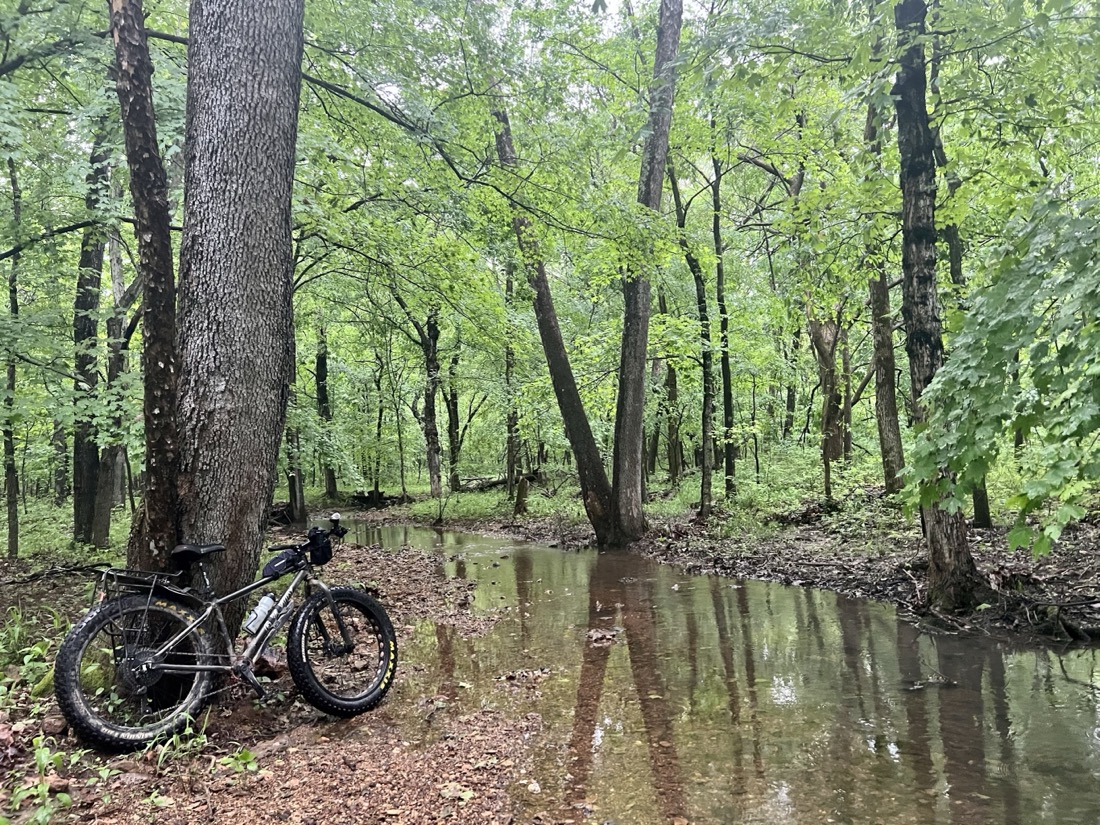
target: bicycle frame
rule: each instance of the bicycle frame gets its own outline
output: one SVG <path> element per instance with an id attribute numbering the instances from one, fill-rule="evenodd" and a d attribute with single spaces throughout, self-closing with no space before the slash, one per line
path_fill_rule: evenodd
<path id="1" fill-rule="evenodd" d="M 255 663 L 270 637 L 277 631 L 288 611 L 293 593 L 303 581 L 319 588 L 331 599 L 331 594 L 327 585 L 308 566 L 295 574 L 265 618 L 242 654 L 233 653 L 233 639 L 229 634 L 221 609 L 222 605 L 231 603 L 273 583 L 282 577 L 274 576 L 265 577 L 222 597 L 202 602 L 204 609 L 196 619 L 163 644 L 155 651 L 151 660 L 139 666 L 138 672 L 153 670 L 164 673 L 221 672 L 236 672 L 242 675 L 242 665 L 247 664 L 249 670 Z M 228 664 L 217 663 L 189 665 L 176 663 L 164 665 L 162 660 L 177 644 L 207 622 L 212 617 L 216 617 L 227 654 Z M 347 632 L 341 619 L 337 613 L 337 621 L 346 643 Z M 198 562 L 203 579 L 208 582 L 203 562 Z"/>

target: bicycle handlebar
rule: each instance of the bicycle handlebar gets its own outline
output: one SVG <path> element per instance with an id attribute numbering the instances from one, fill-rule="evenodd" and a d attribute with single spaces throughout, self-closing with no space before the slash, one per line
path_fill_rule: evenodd
<path id="1" fill-rule="evenodd" d="M 326 536 L 341 538 L 347 534 L 349 529 L 340 525 L 341 515 L 337 511 L 330 516 L 330 521 L 332 524 L 331 530 L 323 531 Z M 306 541 L 300 544 L 288 544 L 269 546 L 268 551 L 272 553 L 288 550 L 306 550 L 312 541 L 308 537 Z"/>

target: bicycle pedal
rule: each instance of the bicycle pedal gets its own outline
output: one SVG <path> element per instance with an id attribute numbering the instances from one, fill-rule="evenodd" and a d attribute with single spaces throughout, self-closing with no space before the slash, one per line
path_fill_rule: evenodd
<path id="1" fill-rule="evenodd" d="M 257 695 L 258 699 L 263 700 L 266 696 L 266 691 L 250 668 L 244 667 L 238 671 L 238 675 L 252 688 Z"/>

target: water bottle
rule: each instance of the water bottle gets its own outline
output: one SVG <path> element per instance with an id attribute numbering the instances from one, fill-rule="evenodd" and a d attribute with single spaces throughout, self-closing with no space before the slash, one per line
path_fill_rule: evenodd
<path id="1" fill-rule="evenodd" d="M 274 593 L 265 593 L 258 603 L 252 610 L 244 623 L 243 628 L 248 634 L 253 635 L 259 630 L 275 603 Z"/>

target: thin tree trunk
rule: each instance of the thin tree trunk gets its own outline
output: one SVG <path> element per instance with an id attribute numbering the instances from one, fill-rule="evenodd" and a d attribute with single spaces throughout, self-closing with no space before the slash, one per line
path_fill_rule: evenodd
<path id="1" fill-rule="evenodd" d="M 380 497 L 380 483 L 384 413 L 384 408 L 382 394 L 382 375 L 383 365 L 379 356 L 374 379 L 375 393 L 377 400 L 377 411 L 375 433 L 375 446 L 372 473 L 373 491 L 377 501 Z"/>
<path id="2" fill-rule="evenodd" d="M 886 493 L 898 493 L 903 485 L 900 472 L 905 463 L 898 414 L 895 384 L 896 363 L 893 346 L 893 326 L 889 298 L 889 288 L 884 265 L 876 263 L 877 275 L 869 281 L 869 286 L 872 320 L 876 399 L 875 412 Z"/>
<path id="3" fill-rule="evenodd" d="M 646 394 L 645 372 L 650 314 L 650 282 L 646 271 L 629 272 L 623 285 L 624 303 L 623 337 L 620 357 L 615 425 L 612 492 L 615 505 L 616 543 L 629 543 L 641 538 L 646 530 L 642 497 L 644 470 L 642 459 L 642 439 Z M 637 202 L 655 212 L 660 210 L 675 92 L 676 64 L 682 25 L 682 0 L 661 0 L 660 5 L 647 135 L 642 153 Z"/>
<path id="4" fill-rule="evenodd" d="M 574 376 L 561 332 L 549 285 L 545 263 L 541 257 L 527 217 L 516 210 L 513 214 L 512 225 L 534 295 L 535 315 L 552 383 L 567 437 L 576 459 L 583 504 L 600 545 L 615 543 L 615 526 L 611 487 Z M 499 125 L 496 137 L 496 147 L 501 166 L 513 169 L 518 163 L 507 113 L 501 109 L 492 112 Z"/>
<path id="5" fill-rule="evenodd" d="M 109 268 L 111 280 L 113 311 L 106 321 L 107 337 L 107 376 L 106 387 L 109 392 L 116 387 L 119 379 L 126 369 L 126 353 L 133 327 L 125 324 L 125 314 L 140 292 L 140 274 L 130 288 L 125 286 L 121 248 L 121 239 L 115 227 L 108 231 L 107 243 Z M 123 482 L 125 447 L 117 441 L 112 441 L 103 450 L 100 462 L 100 469 L 92 528 L 91 542 L 94 546 L 103 548 L 109 545 L 111 516 L 114 505 L 124 500 L 124 495 L 119 495 L 118 490 L 125 487 Z M 111 420 L 112 439 L 120 438 L 122 429 L 121 414 L 115 414 Z M 121 187 L 116 190 L 116 196 L 121 196 Z"/>
<path id="6" fill-rule="evenodd" d="M 673 166 L 669 162 L 668 173 L 671 191 L 674 199 L 678 230 L 678 241 L 693 279 L 696 294 L 700 344 L 702 389 L 701 436 L 702 455 L 701 472 L 700 501 L 697 518 L 704 523 L 711 515 L 713 498 L 712 481 L 714 460 L 713 435 L 714 384 L 713 377 L 713 351 L 705 280 L 701 264 L 690 248 L 685 232 L 687 211 L 681 197 Z"/>
<path id="7" fill-rule="evenodd" d="M 964 247 L 959 226 L 953 223 L 943 226 L 940 231 L 941 237 L 947 242 L 950 279 L 954 288 L 960 295 L 966 287 L 967 282 L 963 267 Z M 972 491 L 973 511 L 973 526 L 977 528 L 991 528 L 992 524 L 988 494 L 985 476 Z M 949 163 L 943 143 L 941 131 L 937 125 L 933 133 L 934 151 L 937 164 L 945 169 Z M 934 90 L 937 86 L 940 60 L 940 37 L 933 39 L 933 52 L 930 70 L 930 82 Z M 956 173 L 949 172 L 947 176 L 948 188 L 948 201 L 952 200 L 963 182 Z"/>
<path id="8" fill-rule="evenodd" d="M 797 406 L 797 389 L 794 378 L 796 365 L 795 361 L 796 355 L 800 347 L 801 336 L 797 328 L 792 340 L 792 347 L 786 358 L 792 376 L 786 388 L 785 399 L 785 413 L 782 430 L 782 436 L 785 441 L 789 437 L 793 429 L 794 417 Z"/>
<path id="9" fill-rule="evenodd" d="M 319 329 L 317 349 L 315 359 L 315 371 L 318 413 L 326 432 L 330 429 L 333 418 L 332 408 L 328 388 L 328 352 L 327 341 L 324 328 Z M 330 501 L 335 500 L 338 495 L 337 481 L 335 471 L 331 465 L 331 459 L 325 454 L 323 460 L 323 473 L 326 499 Z"/>
<path id="10" fill-rule="evenodd" d="M 305 524 L 308 514 L 306 505 L 304 487 L 304 474 L 302 464 L 301 437 L 299 427 L 287 426 L 284 438 L 287 467 L 286 472 L 288 487 L 289 513 L 291 521 L 296 524 Z M 288 407 L 293 409 L 297 403 L 294 370 L 292 370 L 288 398 Z"/>
<path id="11" fill-rule="evenodd" d="M 69 454 L 66 430 L 64 424 L 59 420 L 55 419 L 53 423 L 53 431 L 51 437 L 54 456 L 53 479 L 53 498 L 55 506 L 59 507 L 63 505 L 69 494 Z"/>
<path id="12" fill-rule="evenodd" d="M 16 361 L 13 353 L 8 356 L 6 367 L 6 391 L 3 402 L 5 409 L 2 429 L 5 497 L 7 518 L 7 556 L 11 559 L 17 558 L 19 551 L 19 480 L 15 456 L 13 411 L 17 377 Z M 12 329 L 17 328 L 19 315 L 18 282 L 20 256 L 17 252 L 11 258 L 8 281 L 8 301 L 9 317 Z M 7 162 L 11 191 L 13 225 L 17 232 L 21 225 L 22 194 L 14 161 L 9 155 Z"/>
<path id="13" fill-rule="evenodd" d="M 447 415 L 448 455 L 448 487 L 453 492 L 459 491 L 461 484 L 458 469 L 458 464 L 461 450 L 460 435 L 460 422 L 459 399 L 457 387 L 457 376 L 460 356 L 457 348 L 451 358 L 449 363 L 447 387 L 444 396 Z"/>
<path id="14" fill-rule="evenodd" d="M 836 350 L 839 343 L 841 330 L 837 321 L 822 321 L 811 318 L 809 322 L 809 332 L 819 369 L 819 378 L 822 396 L 821 452 L 824 475 L 824 492 L 827 500 L 832 500 L 832 463 L 843 456 L 843 440 L 841 431 L 842 407 L 840 387 L 836 365 Z"/>
<path id="15" fill-rule="evenodd" d="M 711 160 L 714 176 L 711 183 L 712 207 L 712 236 L 716 259 L 716 296 L 719 315 L 719 339 L 723 424 L 722 443 L 724 474 L 724 494 L 727 499 L 736 494 L 736 469 L 737 447 L 734 435 L 734 416 L 729 325 L 729 314 L 726 302 L 724 257 L 725 247 L 721 226 L 722 213 L 721 186 L 724 172 L 716 152 L 712 152 Z M 716 132 L 716 119 L 711 115 L 711 126 L 712 138 Z"/>
<path id="16" fill-rule="evenodd" d="M 73 335 L 75 354 L 74 401 L 77 407 L 73 432 L 73 480 L 74 542 L 85 544 L 93 542 L 93 526 L 100 471 L 100 456 L 91 416 L 80 411 L 86 401 L 94 397 L 98 383 L 97 357 L 98 319 L 105 241 L 103 228 L 94 225 L 84 230 L 80 252 L 74 304 Z M 94 216 L 108 184 L 108 156 L 104 148 L 105 135 L 99 130 L 94 139 L 90 160 L 91 169 L 86 177 L 87 191 L 84 204 L 90 216 Z"/>
<path id="17" fill-rule="evenodd" d="M 875 410 L 885 488 L 888 494 L 898 493 L 904 485 L 899 473 L 905 464 L 896 395 L 896 363 L 893 338 L 893 322 L 886 269 L 879 242 L 874 240 L 869 243 L 865 253 L 872 272 L 869 282 L 876 401 Z M 875 159 L 873 175 L 881 175 L 881 140 L 879 135 L 880 111 L 873 100 L 868 105 L 863 141 Z M 872 25 L 877 18 L 880 0 L 871 0 L 870 15 Z M 881 40 L 877 38 L 873 48 L 877 56 L 881 51 Z"/>
<path id="18" fill-rule="evenodd" d="M 214 586 L 221 594 L 252 581 L 257 570 L 285 424 L 291 372 L 294 368 L 293 303 L 294 255 L 291 220 L 302 48 L 303 0 L 268 4 L 229 0 L 213 4 L 192 0 L 189 27 L 184 237 L 181 245 L 179 422 L 180 440 L 179 502 L 181 535 L 189 542 L 222 541 L 230 551 L 216 557 Z M 226 613 L 229 630 L 237 631 L 245 605 L 238 600 Z"/>
<path id="19" fill-rule="evenodd" d="M 927 111 L 924 43 L 927 9 L 924 0 L 903 0 L 894 8 L 901 58 L 896 83 L 892 92 L 895 101 L 903 199 L 903 315 L 906 327 L 906 347 L 909 357 L 913 399 L 917 420 L 925 418 L 921 396 L 944 361 L 942 334 L 936 281 L 935 168 L 933 139 Z M 966 527 L 961 513 L 951 513 L 934 503 L 921 508 L 930 559 L 928 600 L 942 608 L 952 610 L 972 608 L 978 585 L 978 574 L 967 544 Z"/>
<path id="20" fill-rule="evenodd" d="M 516 405 L 515 370 L 516 355 L 509 336 L 505 351 L 505 378 L 508 407 L 506 422 L 506 489 L 509 500 L 514 498 L 519 446 L 519 413 Z M 510 315 L 514 299 L 514 263 L 510 258 L 506 265 L 505 282 L 505 302 Z"/>
<path id="21" fill-rule="evenodd" d="M 144 351 L 145 496 L 141 513 L 135 518 L 128 549 L 128 561 L 132 566 L 160 570 L 168 565 L 168 555 L 177 541 L 177 503 L 176 476 L 178 456 L 176 409 L 178 377 L 175 347 L 176 327 L 175 290 L 166 176 L 160 157 L 152 95 L 152 68 L 144 27 L 141 0 L 108 0 L 115 53 L 116 87 L 120 103 L 135 218 L 135 232 L 138 243 L 140 276 L 144 285 L 143 315 L 142 319 Z"/>

